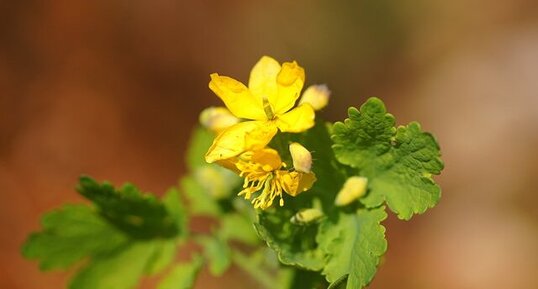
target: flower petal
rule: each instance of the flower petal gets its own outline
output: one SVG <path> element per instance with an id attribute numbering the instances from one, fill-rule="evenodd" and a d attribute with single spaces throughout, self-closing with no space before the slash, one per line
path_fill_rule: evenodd
<path id="1" fill-rule="evenodd" d="M 303 173 L 295 171 L 290 172 L 286 171 L 277 171 L 277 176 L 284 191 L 290 195 L 294 197 L 301 193 L 310 189 L 315 181 L 317 180 L 314 173 Z"/>
<path id="2" fill-rule="evenodd" d="M 283 114 L 292 108 L 299 96 L 305 81 L 305 74 L 304 69 L 297 64 L 294 60 L 293 62 L 287 62 L 283 63 L 282 67 L 276 78 L 277 86 L 278 90 L 276 95 L 268 95 L 268 99 L 275 114 Z"/>
<path id="3" fill-rule="evenodd" d="M 263 56 L 256 64 L 251 71 L 248 86 L 252 94 L 257 97 L 261 98 L 265 97 L 269 98 L 277 95 L 278 90 L 277 83 L 277 76 L 281 69 L 280 64 L 274 59 L 268 56 Z"/>
<path id="4" fill-rule="evenodd" d="M 220 133 L 216 138 L 206 154 L 205 158 L 207 162 L 211 163 L 216 161 L 234 157 L 248 150 L 255 150 L 263 148 L 271 141 L 272 137 L 276 134 L 277 130 L 276 126 L 272 122 L 262 121 L 246 121 L 232 126 Z"/>
<path id="5" fill-rule="evenodd" d="M 283 132 L 292 132 L 296 133 L 298 132 L 302 132 L 310 128 L 314 125 L 315 114 L 313 109 L 310 105 L 305 103 L 306 104 L 301 105 L 285 114 L 278 116 L 276 123 L 279 129 Z"/>
<path id="6" fill-rule="evenodd" d="M 209 87 L 224 103 L 229 110 L 236 116 L 240 118 L 259 120 L 264 120 L 267 118 L 264 111 L 262 99 L 254 96 L 251 93 L 245 85 L 238 81 L 232 78 L 224 76 L 219 76 L 216 72 L 210 75 L 211 79 Z"/>
<path id="7" fill-rule="evenodd" d="M 262 165 L 262 169 L 268 172 L 273 171 L 279 169 L 282 165 L 282 161 L 277 151 L 269 148 L 267 148 L 260 150 L 254 152 L 251 159 L 252 162 Z"/>

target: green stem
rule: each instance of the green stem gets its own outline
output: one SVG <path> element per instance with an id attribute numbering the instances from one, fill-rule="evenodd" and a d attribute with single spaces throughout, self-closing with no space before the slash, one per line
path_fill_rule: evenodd
<path id="1" fill-rule="evenodd" d="M 232 251 L 232 261 L 239 267 L 248 274 L 260 284 L 265 288 L 272 289 L 275 283 L 274 278 L 261 269 L 258 264 L 253 264 L 250 258 L 244 254 L 236 250 Z"/>

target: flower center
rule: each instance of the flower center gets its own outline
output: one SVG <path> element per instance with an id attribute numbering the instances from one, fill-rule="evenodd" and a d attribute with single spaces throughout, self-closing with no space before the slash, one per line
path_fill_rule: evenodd
<path id="1" fill-rule="evenodd" d="M 263 105 L 264 111 L 268 119 L 271 120 L 274 118 L 274 114 L 270 104 L 267 97 L 263 97 L 262 99 L 263 101 Z"/>

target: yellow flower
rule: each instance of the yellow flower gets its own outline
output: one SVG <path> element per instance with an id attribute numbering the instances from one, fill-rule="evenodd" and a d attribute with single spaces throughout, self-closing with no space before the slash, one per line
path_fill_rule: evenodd
<path id="1" fill-rule="evenodd" d="M 232 114 L 239 118 L 248 120 L 228 127 L 217 136 L 205 157 L 207 162 L 211 163 L 216 161 L 230 158 L 249 150 L 258 150 L 264 148 L 271 140 L 278 130 L 285 132 L 301 132 L 311 128 L 314 124 L 315 113 L 311 105 L 306 102 L 293 109 L 304 85 L 305 77 L 304 70 L 295 62 L 286 62 L 281 65 L 271 57 L 263 56 L 251 71 L 248 87 L 232 78 L 212 73 L 209 88 L 221 99 Z"/>
<path id="2" fill-rule="evenodd" d="M 282 193 L 285 192 L 292 196 L 296 196 L 300 193 L 309 189 L 316 179 L 314 173 L 305 173 L 297 171 L 282 169 L 287 166 L 282 161 L 277 151 L 269 148 L 265 148 L 260 150 L 245 152 L 231 159 L 219 161 L 218 163 L 237 172 L 240 176 L 244 178 L 243 188 L 238 195 L 250 200 L 252 197 L 252 202 L 255 208 L 266 209 L 272 205 L 275 198 L 280 197 L 279 205 L 283 207 L 284 203 Z M 258 196 L 252 196 L 258 192 Z"/>

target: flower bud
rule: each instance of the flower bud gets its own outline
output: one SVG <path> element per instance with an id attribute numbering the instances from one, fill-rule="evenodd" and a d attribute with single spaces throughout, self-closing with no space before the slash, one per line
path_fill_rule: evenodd
<path id="1" fill-rule="evenodd" d="M 337 195 L 335 202 L 335 206 L 345 206 L 351 203 L 355 200 L 365 195 L 367 188 L 367 178 L 358 176 L 354 176 L 347 179 L 342 188 Z"/>
<path id="2" fill-rule="evenodd" d="M 319 110 L 325 107 L 328 103 L 329 98 L 331 93 L 326 85 L 310 85 L 304 92 L 299 102 L 299 106 L 304 103 L 309 103 L 315 110 Z"/>
<path id="3" fill-rule="evenodd" d="M 200 123 L 205 127 L 217 133 L 239 122 L 239 119 L 232 114 L 227 108 L 223 107 L 208 107 L 201 112 L 199 118 Z"/>
<path id="4" fill-rule="evenodd" d="M 241 182 L 240 178 L 236 177 L 234 173 L 226 169 L 216 166 L 211 165 L 207 165 L 199 168 L 194 172 L 194 176 L 196 180 L 202 187 L 207 194 L 213 199 L 218 200 L 229 197 L 233 189 Z"/>
<path id="5" fill-rule="evenodd" d="M 297 225 L 303 225 L 311 223 L 318 220 L 324 216 L 323 212 L 321 210 L 313 208 L 308 208 L 310 209 L 305 209 L 298 212 L 290 219 L 290 222 Z"/>
<path id="6" fill-rule="evenodd" d="M 289 145 L 289 148 L 295 170 L 300 172 L 307 173 L 311 173 L 312 158 L 311 153 L 304 147 L 300 144 L 295 142 Z"/>

